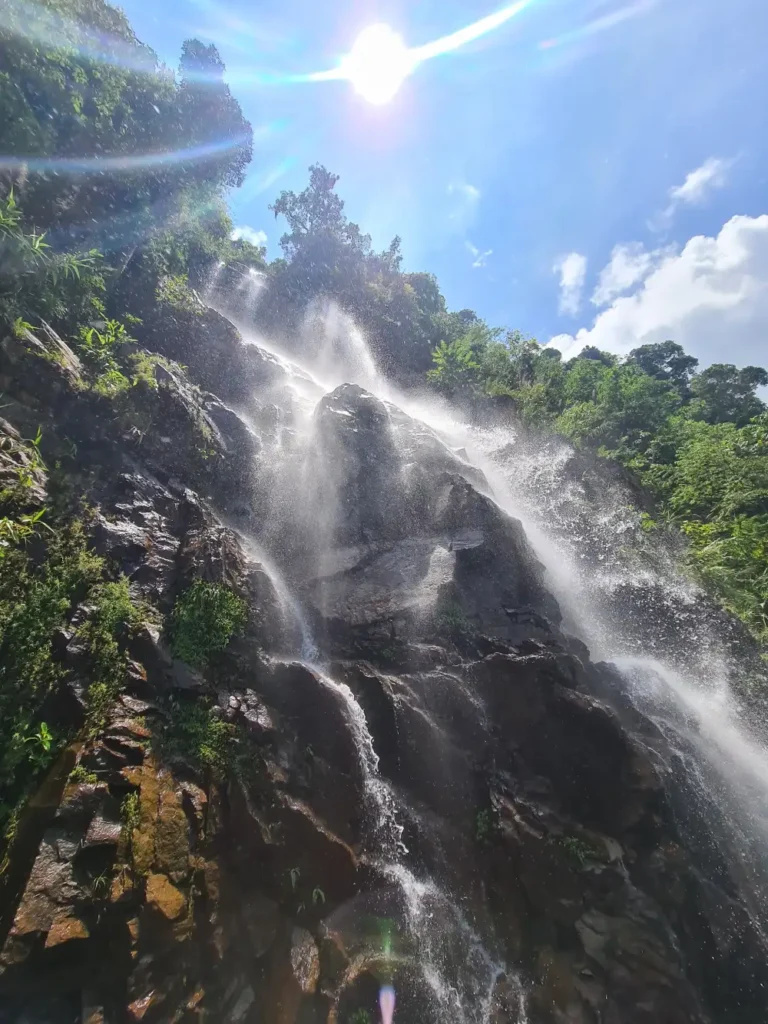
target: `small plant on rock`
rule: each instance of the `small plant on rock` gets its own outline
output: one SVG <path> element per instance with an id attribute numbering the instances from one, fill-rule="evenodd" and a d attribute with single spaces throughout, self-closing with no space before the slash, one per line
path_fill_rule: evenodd
<path id="1" fill-rule="evenodd" d="M 371 1016 L 367 1010 L 361 1007 L 355 1010 L 348 1018 L 348 1024 L 372 1024 L 372 1020 Z"/>
<path id="2" fill-rule="evenodd" d="M 455 599 L 449 597 L 438 600 L 434 621 L 437 632 L 459 643 L 471 641 L 477 635 L 477 629 L 465 614 L 459 602 Z"/>
<path id="3" fill-rule="evenodd" d="M 475 817 L 475 839 L 479 844 L 484 845 L 489 843 L 496 830 L 496 821 L 493 812 L 489 807 L 478 811 Z"/>
<path id="4" fill-rule="evenodd" d="M 596 854 L 594 849 L 590 844 L 575 836 L 567 836 L 559 838 L 558 843 L 566 853 L 569 858 L 580 867 L 584 867 L 587 861 L 595 858 Z"/>
<path id="5" fill-rule="evenodd" d="M 190 286 L 187 274 L 167 275 L 160 280 L 156 290 L 156 297 L 158 302 L 172 306 L 177 309 L 197 315 L 202 315 L 206 308 Z"/>
<path id="6" fill-rule="evenodd" d="M 211 772 L 219 778 L 236 767 L 237 753 L 235 727 L 217 715 L 218 710 L 205 699 L 191 700 L 178 699 L 167 704 L 168 719 L 160 742 L 167 756 L 179 758 L 198 770 Z"/>
<path id="7" fill-rule="evenodd" d="M 172 651 L 175 656 L 198 668 L 205 668 L 214 654 L 225 649 L 232 637 L 242 631 L 247 619 L 247 609 L 244 601 L 224 585 L 197 580 L 177 600 L 172 613 L 170 630 Z"/>
<path id="8" fill-rule="evenodd" d="M 139 795 L 137 791 L 126 795 L 121 805 L 122 833 L 122 837 L 127 846 L 131 846 L 134 830 L 139 826 L 140 820 L 140 810 Z"/>

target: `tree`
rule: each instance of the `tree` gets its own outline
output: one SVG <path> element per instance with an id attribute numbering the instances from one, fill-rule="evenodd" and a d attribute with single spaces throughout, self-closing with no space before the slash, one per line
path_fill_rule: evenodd
<path id="1" fill-rule="evenodd" d="M 402 272 L 401 240 L 397 235 L 382 253 L 372 250 L 370 237 L 346 217 L 343 200 L 335 193 L 339 177 L 317 163 L 309 168 L 309 183 L 302 192 L 283 191 L 270 207 L 276 217 L 285 217 L 288 230 L 280 237 L 285 259 L 270 266 L 271 284 L 257 313 L 260 328 L 279 332 L 287 341 L 296 336 L 308 303 L 317 298 L 334 299 L 364 332 L 379 365 L 391 376 L 403 380 L 415 373 L 422 375 L 430 366 L 432 349 L 441 340 L 453 341 L 467 330 L 467 323 L 459 318 L 450 333 L 444 332 L 445 303 L 433 275 Z"/>
<path id="2" fill-rule="evenodd" d="M 617 360 L 613 354 L 599 350 L 594 346 L 587 346 L 574 358 L 578 359 L 595 361 L 603 364 L 607 366 L 612 366 L 616 364 Z"/>
<path id="3" fill-rule="evenodd" d="M 56 252 L 80 253 L 95 248 L 104 253 L 106 261 L 123 271 L 133 259 L 132 271 L 154 262 L 142 260 L 143 250 L 155 237 L 176 229 L 181 219 L 186 228 L 193 216 L 202 222 L 216 209 L 224 190 L 241 182 L 251 154 L 251 128 L 222 78 L 223 65 L 216 49 L 192 40 L 184 44 L 179 81 L 159 62 L 154 52 L 137 40 L 123 14 L 102 0 L 40 0 L 32 6 L 22 0 L 5 0 L 0 33 L 0 152 L 19 161 L 5 176 L 13 180 L 19 208 L 29 227 L 46 234 L 46 243 Z"/>
<path id="4" fill-rule="evenodd" d="M 565 392 L 567 406 L 558 423 L 559 428 L 576 442 L 599 444 L 623 461 L 631 460 L 644 450 L 680 404 L 680 398 L 668 384 L 649 376 L 633 363 L 610 367 L 590 361 L 576 362 L 566 377 Z"/>
<path id="5" fill-rule="evenodd" d="M 252 158 L 253 131 L 223 79 L 225 66 L 214 44 L 206 45 L 195 39 L 183 42 L 180 64 L 180 84 L 178 94 L 178 103 L 180 124 L 179 143 L 184 149 L 193 151 L 189 161 L 185 161 L 185 177 L 187 181 L 213 184 L 216 189 L 238 187 L 243 183 L 247 166 Z"/>
<path id="6" fill-rule="evenodd" d="M 597 393 L 597 386 L 609 368 L 602 361 L 589 358 L 577 358 L 566 364 L 567 371 L 564 388 L 564 395 L 567 405 L 595 400 Z"/>
<path id="7" fill-rule="evenodd" d="M 467 397 L 473 392 L 477 383 L 480 366 L 473 350 L 471 338 L 466 336 L 451 342 L 442 341 L 433 352 L 434 367 L 428 372 L 427 377 L 445 394 L 450 397 Z"/>
<path id="8" fill-rule="evenodd" d="M 692 412 L 695 418 L 704 420 L 709 423 L 720 423 L 731 422 L 741 427 L 766 410 L 766 406 L 755 394 L 757 387 L 768 385 L 768 372 L 761 367 L 749 366 L 739 369 L 733 364 L 713 364 L 694 377 L 690 387 L 693 399 Z"/>
<path id="9" fill-rule="evenodd" d="M 349 222 L 344 213 L 344 203 L 334 190 L 339 178 L 318 163 L 309 167 L 310 178 L 309 185 L 300 193 L 283 190 L 275 203 L 269 206 L 276 218 L 282 215 L 288 223 L 289 231 L 283 234 L 280 243 L 287 258 L 291 259 L 312 241 L 326 237 L 358 249 L 362 254 L 370 251 L 370 236 L 362 235 L 358 226 Z"/>
<path id="10" fill-rule="evenodd" d="M 647 344 L 634 349 L 627 355 L 627 362 L 638 366 L 648 375 L 673 385 L 683 397 L 688 398 L 690 381 L 698 365 L 698 361 L 695 357 L 687 355 L 681 346 L 673 341 L 668 340 L 657 344 Z"/>

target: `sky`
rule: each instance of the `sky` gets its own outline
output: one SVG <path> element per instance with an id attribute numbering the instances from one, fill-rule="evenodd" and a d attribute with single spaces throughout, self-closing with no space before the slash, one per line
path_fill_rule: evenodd
<path id="1" fill-rule="evenodd" d="M 193 36 L 216 44 L 227 66 L 228 82 L 257 133 L 253 160 L 245 185 L 230 197 L 234 222 L 246 236 L 265 240 L 270 258 L 278 255 L 282 226 L 267 209 L 282 189 L 303 189 L 309 165 L 318 161 L 337 174 L 347 213 L 383 250 L 394 235 L 401 235 L 405 269 L 433 272 L 451 309 L 472 308 L 492 325 L 516 328 L 573 356 L 585 343 L 622 354 L 642 343 L 674 338 L 702 362 L 768 363 L 768 60 L 768 2 L 756 0 L 524 0 L 514 14 L 480 37 L 418 64 L 388 103 L 373 105 L 344 78 L 307 80 L 314 73 L 335 69 L 368 25 L 386 23 L 413 49 L 440 39 L 501 10 L 486 0 L 259 0 L 121 0 L 136 33 L 174 66 L 184 39 Z"/>

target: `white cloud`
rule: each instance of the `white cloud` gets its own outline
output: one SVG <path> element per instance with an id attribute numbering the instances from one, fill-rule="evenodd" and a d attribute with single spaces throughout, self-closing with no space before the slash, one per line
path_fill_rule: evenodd
<path id="1" fill-rule="evenodd" d="M 560 280 L 560 287 L 559 310 L 561 314 L 576 315 L 581 305 L 581 296 L 586 276 L 587 258 L 583 255 L 576 252 L 571 252 L 557 260 L 553 268 L 554 273 L 559 274 Z"/>
<path id="2" fill-rule="evenodd" d="M 636 284 L 644 279 L 670 250 L 666 247 L 648 252 L 640 242 L 618 244 L 613 249 L 609 263 L 600 272 L 597 286 L 590 300 L 595 306 L 604 306 Z"/>
<path id="3" fill-rule="evenodd" d="M 688 174 L 683 184 L 670 190 L 670 198 L 674 201 L 698 205 L 705 201 L 710 191 L 725 185 L 728 171 L 733 164 L 733 160 L 710 157 L 698 168 Z"/>
<path id="4" fill-rule="evenodd" d="M 642 263 L 642 255 L 652 258 L 653 266 L 630 294 L 614 298 L 610 306 L 598 314 L 591 328 L 583 328 L 574 335 L 559 335 L 549 342 L 567 357 L 575 355 L 587 344 L 624 355 L 638 345 L 673 339 L 706 365 L 713 362 L 756 363 L 760 366 L 766 362 L 768 327 L 768 214 L 757 217 L 736 216 L 726 222 L 716 237 L 698 236 L 691 238 L 681 250 L 674 247 L 663 252 L 644 253 L 641 247 L 633 246 L 635 265 Z"/>
<path id="5" fill-rule="evenodd" d="M 480 189 L 473 185 L 465 182 L 453 182 L 448 185 L 446 190 L 449 200 L 448 222 L 451 226 L 451 231 L 464 231 L 473 223 L 481 195 Z"/>
<path id="6" fill-rule="evenodd" d="M 484 251 L 479 250 L 475 245 L 466 239 L 465 244 L 466 248 L 473 258 L 472 268 L 480 268 L 486 266 L 488 257 L 493 254 L 493 250 L 491 249 Z"/>
<path id="7" fill-rule="evenodd" d="M 736 159 L 710 157 L 699 167 L 689 173 L 682 184 L 669 189 L 669 205 L 651 221 L 650 225 L 655 231 L 668 227 L 680 205 L 703 205 L 715 189 L 724 187 L 727 181 L 728 174 Z"/>
<path id="8" fill-rule="evenodd" d="M 464 183 L 454 182 L 449 185 L 447 190 L 449 195 L 456 195 L 465 203 L 472 206 L 476 206 L 481 196 L 481 192 L 479 188 L 469 183 L 463 182 Z"/>
<path id="9" fill-rule="evenodd" d="M 231 233 L 232 240 L 242 239 L 256 246 L 265 246 L 267 243 L 267 234 L 262 230 L 256 230 L 248 226 L 237 226 Z"/>

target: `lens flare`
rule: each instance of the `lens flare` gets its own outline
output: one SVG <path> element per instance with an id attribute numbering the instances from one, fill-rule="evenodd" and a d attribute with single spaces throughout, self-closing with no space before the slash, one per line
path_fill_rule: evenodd
<path id="1" fill-rule="evenodd" d="M 348 55 L 344 58 L 340 69 L 358 93 L 373 104 L 382 104 L 390 101 L 414 67 L 413 52 L 408 50 L 401 36 L 386 24 L 374 24 L 361 32 Z"/>
<path id="2" fill-rule="evenodd" d="M 381 1024 L 392 1024 L 395 1006 L 395 993 L 394 989 L 390 984 L 381 988 L 379 996 L 379 1004 L 381 1012 Z"/>
<path id="3" fill-rule="evenodd" d="M 648 12 L 656 4 L 657 0 L 636 0 L 638 1 L 594 20 L 579 28 L 563 34 L 558 37 L 545 40 L 539 43 L 539 50 L 548 50 L 561 47 L 607 30 L 627 20 Z"/>
<path id="4" fill-rule="evenodd" d="M 520 13 L 534 1 L 532 0 L 519 0 L 517 2 L 477 21 L 464 28 L 430 43 L 414 49 L 411 52 L 417 63 L 452 51 L 493 31 Z"/>
<path id="5" fill-rule="evenodd" d="M 466 27 L 420 47 L 408 48 L 398 33 L 386 24 L 371 25 L 358 36 L 349 54 L 343 57 L 336 68 L 306 75 L 304 80 L 317 81 L 348 80 L 359 94 L 372 103 L 383 104 L 392 99 L 404 81 L 422 63 L 429 59 L 455 50 L 501 26 L 532 4 L 534 0 L 520 0 L 513 4 Z M 294 81 L 302 76 L 291 76 Z"/>
<path id="6" fill-rule="evenodd" d="M 187 162 L 199 162 L 214 158 L 249 142 L 246 134 L 231 138 L 191 148 L 140 154 L 77 158 L 15 157 L 0 155 L 0 171 L 20 171 L 25 169 L 34 172 L 64 174 L 100 174 L 106 172 L 140 172 L 151 168 Z"/>

